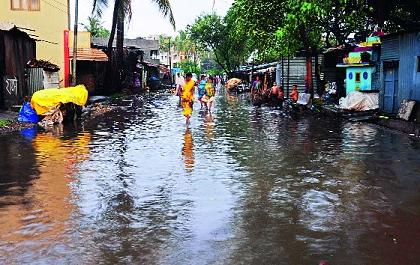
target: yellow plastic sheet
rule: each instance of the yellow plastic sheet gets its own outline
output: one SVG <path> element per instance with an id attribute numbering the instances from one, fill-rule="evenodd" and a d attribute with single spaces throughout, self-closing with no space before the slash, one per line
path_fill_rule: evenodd
<path id="1" fill-rule="evenodd" d="M 38 91 L 34 93 L 31 100 L 31 104 L 32 108 L 36 111 L 39 116 L 47 112 L 61 104 L 72 103 L 83 107 L 86 103 L 88 98 L 88 92 L 84 85 L 77 85 L 79 86 L 56 89 L 46 89 Z"/>

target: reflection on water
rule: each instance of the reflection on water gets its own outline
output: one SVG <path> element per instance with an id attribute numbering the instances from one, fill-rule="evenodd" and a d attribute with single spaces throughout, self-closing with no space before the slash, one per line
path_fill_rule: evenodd
<path id="1" fill-rule="evenodd" d="M 214 114 L 195 111 L 190 127 L 186 128 L 175 97 L 155 95 L 142 107 L 136 100 L 124 101 L 125 109 L 112 116 L 76 127 L 59 127 L 47 132 L 28 131 L 0 139 L 0 264 L 40 263 L 45 264 L 318 264 L 321 259 L 334 264 L 418 264 L 420 260 L 420 203 L 420 144 L 418 140 L 368 124 L 348 123 L 317 117 L 286 118 L 277 110 L 252 108 L 245 96 L 219 96 Z"/>
<path id="2" fill-rule="evenodd" d="M 20 161 L 25 162 L 33 154 L 36 166 L 36 171 L 32 167 L 20 166 L 19 170 L 20 174 L 29 178 L 29 182 L 20 184 L 2 183 L 8 186 L 7 191 L 0 198 L 0 229 L 1 239 L 0 246 L 11 249 L 2 257 L 15 256 L 15 252 L 23 249 L 36 251 L 49 245 L 49 241 L 59 234 L 65 232 L 67 223 L 75 209 L 69 183 L 73 181 L 73 177 L 77 172 L 77 164 L 87 159 L 89 154 L 88 144 L 90 140 L 90 134 L 82 133 L 70 140 L 58 138 L 61 136 L 48 133 L 31 135 L 32 141 L 28 138 L 28 132 L 24 132 L 25 139 L 13 139 L 20 145 L 31 145 L 31 154 L 20 154 Z M 2 141 L 2 146 L 7 149 L 11 147 L 8 143 Z M 23 185 L 26 192 L 19 192 Z M 5 175 L 11 173 L 6 170 Z M 39 246 L 33 242 L 40 242 Z"/>
<path id="3" fill-rule="evenodd" d="M 214 128 L 215 124 L 213 114 L 211 113 L 206 113 L 204 119 L 204 127 L 206 139 L 208 143 L 212 143 L 215 137 L 214 134 Z"/>
<path id="4" fill-rule="evenodd" d="M 193 150 L 194 146 L 193 141 L 193 137 L 191 132 L 189 128 L 187 128 L 184 134 L 184 141 L 182 150 L 182 154 L 184 158 L 184 162 L 185 168 L 187 171 L 192 171 L 194 167 L 194 152 Z"/>

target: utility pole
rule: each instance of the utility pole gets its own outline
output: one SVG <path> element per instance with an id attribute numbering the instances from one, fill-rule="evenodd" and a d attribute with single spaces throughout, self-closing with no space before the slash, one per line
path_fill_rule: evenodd
<path id="1" fill-rule="evenodd" d="M 67 10 L 68 18 L 67 16 L 68 22 L 68 30 L 70 30 L 71 26 L 71 21 L 70 6 L 70 0 L 67 0 Z"/>
<path id="2" fill-rule="evenodd" d="M 169 65 L 170 75 L 170 79 L 171 83 L 173 83 L 172 72 L 172 68 L 171 63 L 172 65 L 171 50 L 171 37 L 169 37 L 169 52 L 168 50 L 169 58 Z"/>
<path id="3" fill-rule="evenodd" d="M 73 52 L 72 71 L 72 85 L 75 86 L 76 84 L 76 72 L 77 54 L 77 46 L 78 20 L 78 0 L 75 0 L 75 15 L 74 26 L 73 45 Z"/>

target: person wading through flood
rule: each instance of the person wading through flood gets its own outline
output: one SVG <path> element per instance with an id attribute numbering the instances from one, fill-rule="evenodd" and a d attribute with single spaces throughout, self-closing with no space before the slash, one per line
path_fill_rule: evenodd
<path id="1" fill-rule="evenodd" d="M 181 96 L 182 88 L 184 84 L 184 78 L 179 74 L 181 73 L 177 73 L 176 80 L 175 79 L 176 85 L 176 94 L 179 98 L 181 103 Z"/>
<path id="2" fill-rule="evenodd" d="M 201 105 L 201 109 L 203 109 L 206 105 L 204 101 L 202 100 L 206 93 L 206 88 L 205 88 L 207 81 L 205 79 L 205 75 L 201 75 L 201 79 L 198 83 L 198 100 L 200 101 Z"/>
<path id="3" fill-rule="evenodd" d="M 206 85 L 205 86 L 205 94 L 202 100 L 207 104 L 207 109 L 210 113 L 211 111 L 214 99 L 215 93 L 215 89 L 212 77 L 209 77 Z"/>
<path id="4" fill-rule="evenodd" d="M 183 109 L 183 114 L 186 118 L 186 124 L 189 124 L 193 109 L 194 93 L 195 83 L 193 79 L 192 81 L 192 73 L 187 73 L 185 78 L 185 82 L 182 88 L 181 97 L 181 105 Z"/>
<path id="5" fill-rule="evenodd" d="M 269 97 L 271 105 L 278 108 L 280 100 L 279 95 L 280 95 L 280 91 L 279 87 L 276 82 L 274 82 L 272 87 L 269 93 Z"/>
<path id="6" fill-rule="evenodd" d="M 279 101 L 279 105 L 282 109 L 283 106 L 283 104 L 285 97 L 284 90 L 282 86 L 280 86 L 279 89 L 279 93 L 278 97 Z"/>
<path id="7" fill-rule="evenodd" d="M 290 96 L 293 102 L 297 102 L 299 97 L 299 94 L 297 85 L 293 85 L 292 92 L 291 91 Z"/>
<path id="8" fill-rule="evenodd" d="M 251 98 L 254 106 L 261 106 L 262 104 L 262 97 L 261 93 L 262 88 L 262 84 L 260 80 L 259 76 L 257 76 L 251 87 Z"/>

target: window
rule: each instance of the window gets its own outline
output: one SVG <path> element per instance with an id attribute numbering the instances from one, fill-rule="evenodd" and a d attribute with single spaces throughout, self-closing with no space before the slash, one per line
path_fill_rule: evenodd
<path id="1" fill-rule="evenodd" d="M 420 56 L 417 56 L 417 72 L 420 72 Z"/>
<path id="2" fill-rule="evenodd" d="M 360 83 L 361 81 L 361 73 L 359 72 L 357 72 L 355 78 L 355 82 Z"/>
<path id="3" fill-rule="evenodd" d="M 14 10 L 20 10 L 35 11 L 39 11 L 40 9 L 40 0 L 11 0 L 11 9 Z"/>

